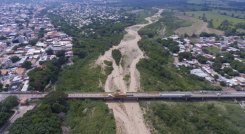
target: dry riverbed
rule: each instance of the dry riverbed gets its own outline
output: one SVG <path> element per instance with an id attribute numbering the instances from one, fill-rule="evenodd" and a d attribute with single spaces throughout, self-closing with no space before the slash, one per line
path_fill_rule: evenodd
<path id="1" fill-rule="evenodd" d="M 138 33 L 138 31 L 142 28 L 155 22 L 159 19 L 163 10 L 159 9 L 158 13 L 150 17 L 146 18 L 148 23 L 144 24 L 139 24 L 128 27 L 124 30 L 127 32 L 124 36 L 123 40 L 121 41 L 119 45 L 113 47 L 107 51 L 97 59 L 96 64 L 101 66 L 105 68 L 106 66 L 104 62 L 107 61 L 111 61 L 113 64 L 113 71 L 108 77 L 105 84 L 104 88 L 106 92 L 113 92 L 119 90 L 122 92 L 136 92 L 140 90 L 140 75 L 136 67 L 137 63 L 144 57 L 144 53 L 140 49 L 138 45 L 138 41 L 142 39 Z M 135 103 L 107 103 L 109 108 L 113 110 L 114 116 L 116 121 L 117 129 L 117 134 L 150 134 L 150 130 L 146 125 L 143 116 L 143 114 L 139 105 L 140 104 L 133 102 Z M 119 65 L 116 64 L 112 56 L 112 50 L 117 49 L 121 52 L 123 58 L 121 60 L 121 64 Z"/>

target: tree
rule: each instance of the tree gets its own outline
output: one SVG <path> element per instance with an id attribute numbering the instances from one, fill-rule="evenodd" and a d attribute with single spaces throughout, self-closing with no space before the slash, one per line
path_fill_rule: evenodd
<path id="1" fill-rule="evenodd" d="M 53 55 L 54 53 L 52 49 L 50 48 L 47 50 L 46 51 L 47 55 Z"/>
<path id="2" fill-rule="evenodd" d="M 18 98 L 15 96 L 10 96 L 6 98 L 1 105 L 2 108 L 7 109 L 5 112 L 9 111 L 10 110 L 14 107 L 18 105 Z M 3 111 L 5 110 L 0 110 Z"/>
<path id="3" fill-rule="evenodd" d="M 0 127 L 1 127 L 6 123 L 8 119 L 11 115 L 12 114 L 11 109 L 18 105 L 18 100 L 16 96 L 10 96 L 8 97 L 1 102 L 0 103 Z"/>
<path id="4" fill-rule="evenodd" d="M 189 36 L 186 32 L 184 35 L 185 38 L 188 38 Z"/>
<path id="5" fill-rule="evenodd" d="M 11 58 L 10 56 L 10 60 L 13 62 L 11 63 L 15 63 L 21 59 L 17 56 L 13 56 Z"/>
<path id="6" fill-rule="evenodd" d="M 200 37 L 216 37 L 217 35 L 213 33 L 202 32 L 200 35 Z"/>
<path id="7" fill-rule="evenodd" d="M 0 83 L 0 92 L 4 91 L 3 90 L 3 85 L 4 84 Z"/>
<path id="8" fill-rule="evenodd" d="M 64 105 L 66 104 L 66 100 L 68 96 L 68 95 L 61 91 L 54 91 L 50 92 L 47 96 L 46 95 L 44 100 L 43 102 L 44 104 L 48 104 L 51 105 L 52 112 L 56 113 L 65 112 L 66 109 L 65 109 Z"/>
<path id="9" fill-rule="evenodd" d="M 221 86 L 225 87 L 226 85 L 226 83 L 222 81 L 220 83 Z"/>
<path id="10" fill-rule="evenodd" d="M 59 51 L 56 53 L 57 58 L 58 57 L 65 57 L 65 51 L 63 50 Z"/>
<path id="11" fill-rule="evenodd" d="M 213 28 L 214 27 L 213 23 L 213 19 L 212 18 L 209 22 L 208 20 L 208 27 Z"/>
<path id="12" fill-rule="evenodd" d="M 180 49 L 177 42 L 171 39 L 167 39 L 169 40 L 163 40 L 161 41 L 162 45 L 168 48 L 172 53 L 176 53 L 179 52 L 179 48 Z"/>
<path id="13" fill-rule="evenodd" d="M 185 59 L 188 60 L 192 60 L 193 57 L 191 53 L 189 52 L 181 52 L 183 53 L 179 53 L 179 60 L 182 61 Z"/>
<path id="14" fill-rule="evenodd" d="M 207 22 L 206 14 L 204 13 L 203 12 L 202 20 L 205 22 Z"/>
<path id="15" fill-rule="evenodd" d="M 115 61 L 118 66 L 120 62 L 122 56 L 120 51 L 117 49 L 113 50 L 112 51 L 112 56 Z"/>
<path id="16" fill-rule="evenodd" d="M 37 45 L 36 44 L 38 41 L 38 39 L 32 39 L 34 40 L 30 40 L 29 43 L 31 46 Z"/>
<path id="17" fill-rule="evenodd" d="M 235 60 L 231 62 L 231 67 L 235 69 L 236 70 L 241 73 L 245 73 L 245 64 L 241 62 Z"/>
<path id="18" fill-rule="evenodd" d="M 232 63 L 230 62 L 234 61 L 234 55 L 230 53 L 225 53 L 223 56 L 223 63 Z"/>
<path id="19" fill-rule="evenodd" d="M 231 25 L 231 23 L 227 20 L 225 20 L 220 24 L 219 29 L 224 30 L 229 30 Z"/>
<path id="20" fill-rule="evenodd" d="M 216 80 L 220 77 L 216 74 L 214 76 L 215 81 Z"/>
<path id="21" fill-rule="evenodd" d="M 61 126 L 61 121 L 56 114 L 52 113 L 52 111 L 50 105 L 42 104 L 33 110 L 28 111 L 23 117 L 16 120 L 11 126 L 9 130 L 9 133 L 12 134 L 59 134 L 63 133 L 61 131 L 60 124 Z"/>
<path id="22" fill-rule="evenodd" d="M 7 38 L 3 36 L 0 36 L 0 40 L 6 40 Z"/>
<path id="23" fill-rule="evenodd" d="M 43 38 L 45 33 L 45 29 L 44 28 L 40 28 L 38 35 L 38 38 Z"/>
<path id="24" fill-rule="evenodd" d="M 216 72 L 220 72 L 221 71 L 222 63 L 218 61 L 215 61 L 212 66 L 213 68 Z"/>
<path id="25" fill-rule="evenodd" d="M 197 59 L 199 63 L 204 64 L 206 64 L 207 60 L 207 58 L 201 55 L 197 55 L 196 59 Z"/>
<path id="26" fill-rule="evenodd" d="M 227 75 L 232 76 L 238 76 L 240 74 L 234 71 L 233 70 L 233 69 L 229 67 L 225 67 L 223 70 Z"/>
<path id="27" fill-rule="evenodd" d="M 20 66 L 28 70 L 29 69 L 31 69 L 32 65 L 33 64 L 29 61 L 26 61 Z"/>
<path id="28" fill-rule="evenodd" d="M 55 103 L 64 104 L 68 96 L 68 95 L 61 91 L 53 91 L 51 92 L 47 95 L 45 97 L 43 101 L 44 104 L 54 104 Z"/>
<path id="29" fill-rule="evenodd" d="M 81 59 L 82 59 L 86 58 L 87 54 L 88 53 L 84 50 L 79 48 L 75 48 L 73 49 L 74 55 L 75 55 L 79 57 Z"/>
<path id="30" fill-rule="evenodd" d="M 65 57 L 61 57 L 59 58 L 55 58 L 50 61 L 47 61 L 42 64 L 43 68 L 36 68 L 28 72 L 29 80 L 29 90 L 34 90 L 43 91 L 48 84 L 51 83 L 51 84 L 57 81 L 58 75 L 63 64 L 65 64 L 67 62 L 67 58 Z"/>

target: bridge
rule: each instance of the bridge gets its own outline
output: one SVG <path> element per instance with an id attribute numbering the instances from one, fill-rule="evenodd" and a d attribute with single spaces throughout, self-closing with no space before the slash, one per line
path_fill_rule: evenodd
<path id="1" fill-rule="evenodd" d="M 82 100 L 86 99 L 93 100 L 114 101 L 126 101 L 157 100 L 179 100 L 194 101 L 215 100 L 245 100 L 245 91 L 234 92 L 216 91 L 198 91 L 194 92 L 129 92 L 125 94 L 117 95 L 116 95 L 112 92 L 104 93 L 106 92 L 90 93 L 83 93 L 79 92 L 67 93 L 68 95 L 68 99 L 82 99 Z M 7 97 L 8 96 L 17 96 L 18 98 L 37 99 L 43 99 L 47 94 L 48 93 L 30 92 L 2 92 L 4 93 L 0 93 L 0 101 Z"/>

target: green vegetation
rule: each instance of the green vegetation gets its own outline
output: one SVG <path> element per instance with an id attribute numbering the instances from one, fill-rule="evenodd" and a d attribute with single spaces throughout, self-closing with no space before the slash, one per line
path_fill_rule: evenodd
<path id="1" fill-rule="evenodd" d="M 145 23 L 146 22 L 145 18 L 153 15 L 157 12 L 157 10 L 151 9 L 139 9 L 137 10 L 138 9 L 130 11 L 129 10 L 129 14 L 134 15 L 136 19 L 135 22 L 138 23 Z"/>
<path id="2" fill-rule="evenodd" d="M 186 14 L 189 16 L 195 17 L 196 18 L 204 20 L 202 21 L 208 22 L 209 26 L 209 27 L 219 29 L 225 31 L 225 34 L 228 35 L 239 34 L 243 35 L 244 33 L 244 31 L 245 19 L 241 19 L 234 16 L 236 15 L 232 14 L 233 15 L 229 16 L 225 13 L 221 13 L 214 10 L 211 10 L 207 11 L 197 11 L 187 12 Z"/>
<path id="3" fill-rule="evenodd" d="M 154 129 L 153 129 L 152 133 L 157 134 L 164 134 L 162 133 L 171 134 L 206 134 L 210 133 L 215 134 L 241 134 L 245 133 L 245 111 L 237 104 L 230 103 L 226 102 L 194 102 L 190 103 L 182 102 L 142 102 L 142 106 L 145 108 L 146 112 L 145 117 L 147 121 Z"/>
<path id="4" fill-rule="evenodd" d="M 186 27 L 191 26 L 192 22 L 190 21 L 179 19 L 178 16 L 177 18 L 173 12 L 164 11 L 162 15 L 162 18 L 158 21 L 161 22 L 164 24 L 165 28 L 165 36 L 168 36 L 173 34 L 175 30 L 181 27 Z"/>
<path id="5" fill-rule="evenodd" d="M 218 36 L 214 33 L 210 33 L 202 32 L 200 35 L 200 37 L 216 37 Z"/>
<path id="6" fill-rule="evenodd" d="M 40 103 L 34 110 L 29 111 L 21 118 L 17 119 L 15 123 L 11 126 L 10 130 L 10 134 L 62 134 L 61 127 L 62 126 L 66 127 L 71 130 L 66 133 L 70 134 L 78 134 L 76 133 L 93 134 L 97 133 L 106 134 L 115 134 L 116 128 L 114 119 L 107 106 L 104 102 L 83 101 L 75 100 L 71 100 L 67 101 L 67 94 L 59 91 L 53 91 L 48 94 Z"/>
<path id="7" fill-rule="evenodd" d="M 59 113 L 64 112 L 66 111 L 65 107 L 66 103 L 65 98 L 66 100 L 67 95 L 61 92 L 56 91 L 51 93 L 45 97 L 43 102 L 33 110 L 29 111 L 21 118 L 17 119 L 14 123 L 10 128 L 9 133 L 12 134 L 61 134 L 61 124 L 62 118 L 58 116 Z"/>
<path id="8" fill-rule="evenodd" d="M 7 121 L 12 114 L 14 112 L 10 111 L 13 110 L 11 109 L 18 105 L 18 100 L 16 96 L 10 96 L 8 97 L 1 102 L 0 103 L 0 127 L 2 127 Z"/>
<path id="9" fill-rule="evenodd" d="M 160 18 L 158 22 L 154 23 L 154 25 L 149 25 L 147 26 L 143 29 L 139 31 L 139 34 L 145 36 L 149 38 L 152 38 L 157 35 L 161 36 L 165 35 L 168 36 L 173 34 L 175 30 L 181 27 L 184 27 L 191 26 L 191 22 L 190 21 L 182 20 L 176 17 L 174 12 L 166 11 L 165 10 L 162 14 L 162 18 Z"/>
<path id="10" fill-rule="evenodd" d="M 168 48 L 170 52 L 174 53 L 178 53 L 180 48 L 179 49 L 178 43 L 172 40 L 173 39 L 170 39 L 166 40 L 158 40 L 162 45 Z"/>
<path id="11" fill-rule="evenodd" d="M 212 46 L 208 47 L 203 48 L 203 52 L 210 54 L 216 56 L 214 55 L 221 54 L 221 50 L 219 48 Z"/>
<path id="12" fill-rule="evenodd" d="M 115 61 L 118 66 L 120 62 L 122 57 L 120 50 L 116 49 L 114 50 L 112 50 L 112 56 Z"/>
<path id="13" fill-rule="evenodd" d="M 181 90 L 179 91 L 188 90 L 214 90 L 215 88 L 211 86 L 208 82 L 198 79 L 195 77 L 189 74 L 189 71 L 182 70 L 178 70 L 173 64 L 173 61 L 172 56 L 170 56 L 168 51 L 164 50 L 161 45 L 157 42 L 142 39 L 144 40 L 140 41 L 140 45 L 141 49 L 145 51 L 147 56 L 151 57 L 148 59 L 141 60 L 137 67 L 139 69 L 141 76 L 141 82 L 142 88 L 146 91 L 154 91 L 175 90 Z"/>
<path id="14" fill-rule="evenodd" d="M 188 90 L 217 90 L 221 88 L 211 86 L 209 83 L 202 79 L 200 79 L 192 75 L 190 75 L 188 69 L 182 68 L 178 70 L 173 64 L 173 58 L 168 51 L 163 47 L 168 47 L 169 50 L 176 53 L 178 49 L 175 48 L 176 43 L 170 40 L 163 40 L 158 38 L 159 34 L 154 34 L 154 37 L 149 37 L 146 31 L 152 31 L 152 27 L 157 27 L 159 22 L 148 26 L 142 29 L 144 32 L 139 31 L 143 38 L 139 43 L 140 48 L 142 49 L 149 58 L 141 60 L 137 66 L 138 70 L 140 71 L 141 77 L 141 83 L 143 90 L 148 91 L 153 91 L 176 90 L 181 90 L 179 91 Z M 169 20 L 169 25 L 171 26 L 173 25 Z"/>
<path id="15" fill-rule="evenodd" d="M 239 72 L 241 73 L 245 73 L 245 63 L 243 62 L 236 61 L 232 61 L 231 64 L 232 68 L 233 68 Z"/>
<path id="16" fill-rule="evenodd" d="M 199 55 L 196 56 L 196 58 L 198 61 L 198 62 L 202 64 L 206 64 L 206 63 L 208 59 L 205 57 L 199 54 Z"/>
<path id="17" fill-rule="evenodd" d="M 236 24 L 240 23 L 244 23 L 245 21 L 245 20 L 232 17 L 224 15 L 219 14 L 214 11 L 195 11 L 191 12 L 186 12 L 187 15 L 192 16 L 196 18 L 200 19 L 204 18 L 203 17 L 204 14 L 207 20 L 208 21 L 213 20 L 213 24 L 214 28 L 218 28 L 221 24 L 222 22 L 226 20 L 235 25 Z"/>
<path id="18" fill-rule="evenodd" d="M 26 61 L 20 66 L 28 70 L 29 69 L 31 69 L 32 65 L 33 64 L 29 61 Z"/>
<path id="19" fill-rule="evenodd" d="M 0 92 L 4 91 L 3 90 L 3 85 L 0 81 Z"/>
<path id="20" fill-rule="evenodd" d="M 53 50 L 49 48 L 50 49 L 46 50 L 47 55 L 53 55 L 54 54 Z"/>
<path id="21" fill-rule="evenodd" d="M 183 61 L 184 59 L 188 60 L 192 60 L 193 58 L 192 54 L 189 52 L 183 52 L 179 53 L 179 61 Z"/>
<path id="22" fill-rule="evenodd" d="M 34 109 L 36 110 L 29 111 L 21 118 L 17 119 L 17 121 L 11 126 L 10 130 L 10 134 L 38 134 L 42 133 L 49 134 L 61 134 L 60 123 L 61 123 L 60 120 L 57 115 L 53 114 L 51 111 L 50 106 L 47 106 L 43 105 L 38 108 Z"/>
<path id="23" fill-rule="evenodd" d="M 29 79 L 30 77 L 29 86 L 29 90 L 33 90 L 44 91 L 45 87 L 50 83 L 52 84 L 56 82 L 57 80 L 58 75 L 61 70 L 62 65 L 66 63 L 67 62 L 67 58 L 63 55 L 56 55 L 58 56 L 62 56 L 57 58 L 59 59 L 54 59 L 50 61 L 44 62 L 42 65 L 42 67 L 36 68 L 32 70 L 28 73 Z"/>
<path id="24" fill-rule="evenodd" d="M 44 28 L 40 28 L 38 35 L 38 38 L 43 38 L 45 33 L 45 29 Z"/>
<path id="25" fill-rule="evenodd" d="M 192 4 L 202 5 L 203 3 L 203 5 L 205 4 L 208 5 L 206 4 L 213 6 L 218 5 L 222 5 L 225 3 L 223 1 L 219 0 L 187 0 L 187 3 Z"/>
<path id="26" fill-rule="evenodd" d="M 216 55 L 216 57 L 213 64 L 212 65 L 213 69 L 217 72 L 223 76 L 228 77 L 226 78 L 230 78 L 232 76 L 238 76 L 240 72 L 241 73 L 244 73 L 245 71 L 245 63 L 235 60 L 234 56 L 230 53 L 223 53 L 220 55 L 221 54 Z M 231 67 L 228 67 L 222 68 L 222 64 L 224 63 L 229 63 Z"/>
<path id="27" fill-rule="evenodd" d="M 29 41 L 29 44 L 32 46 L 36 45 L 36 44 L 38 41 L 38 39 L 33 39 Z"/>
<path id="28" fill-rule="evenodd" d="M 107 77 L 109 75 L 109 73 L 110 75 L 113 70 L 112 63 L 111 61 L 104 61 L 104 62 L 106 66 L 105 71 Z"/>
<path id="29" fill-rule="evenodd" d="M 114 45 L 118 44 L 122 38 L 124 33 L 124 28 L 135 23 L 135 19 L 132 15 L 127 19 L 123 19 L 116 23 L 109 21 L 103 24 L 101 24 L 98 22 L 80 29 L 70 25 L 66 22 L 59 16 L 54 15 L 50 14 L 49 16 L 56 27 L 60 26 L 60 30 L 64 31 L 64 32 L 73 37 L 73 53 L 74 51 L 73 65 L 64 67 L 59 75 L 58 80 L 56 84 L 56 89 L 65 91 L 69 90 L 86 91 L 101 91 L 103 87 L 100 87 L 100 80 L 103 84 L 106 79 L 106 75 L 101 73 L 101 68 L 95 65 L 94 66 L 95 62 L 94 62 L 99 55 L 104 53 L 107 50 Z M 91 28 L 93 30 L 91 33 Z"/>
<path id="30" fill-rule="evenodd" d="M 245 19 L 245 14 L 244 16 L 245 12 L 245 11 L 230 10 L 213 10 L 213 11 L 222 15 L 224 15 L 236 18 Z"/>
<path id="31" fill-rule="evenodd" d="M 71 131 L 67 133 L 70 134 L 79 134 L 77 133 L 86 134 L 115 134 L 116 132 L 116 128 L 114 118 L 112 113 L 110 113 L 106 104 L 102 102 L 85 101 L 81 101 L 75 100 L 73 101 L 68 101 L 69 109 L 69 110 L 66 117 L 65 124 L 70 127 Z"/>
<path id="32" fill-rule="evenodd" d="M 10 60 L 14 63 L 18 62 L 20 59 L 18 56 L 13 56 L 9 58 L 11 59 Z"/>
<path id="33" fill-rule="evenodd" d="M 130 80 L 130 75 L 128 74 L 124 76 L 123 80 L 127 82 Z"/>

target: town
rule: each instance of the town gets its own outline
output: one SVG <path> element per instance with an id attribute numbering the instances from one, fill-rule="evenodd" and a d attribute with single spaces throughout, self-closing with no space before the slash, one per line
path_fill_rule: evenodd
<path id="1" fill-rule="evenodd" d="M 73 25 L 79 28 L 81 28 L 89 25 L 94 23 L 95 22 L 99 24 L 102 24 L 109 20 L 109 21 L 116 22 L 121 18 L 125 16 L 121 16 L 120 11 L 121 13 L 120 8 L 116 7 L 109 6 L 107 5 L 108 3 L 104 1 L 82 1 L 78 3 L 63 3 L 60 8 L 56 8 L 49 10 L 49 12 L 60 16 L 64 18 L 64 20 Z"/>
<path id="2" fill-rule="evenodd" d="M 18 4 L 13 5 L 1 5 L 0 8 L 0 43 L 1 81 L 1 86 L 3 90 L 8 91 L 27 91 L 28 89 L 29 79 L 27 74 L 31 70 L 38 67 L 41 67 L 43 62 L 56 58 L 56 54 L 59 52 L 64 51 L 67 58 L 71 58 L 73 56 L 72 47 L 72 38 L 66 34 L 57 30 L 52 24 L 49 18 L 45 17 L 38 17 L 39 12 L 34 8 L 39 8 L 30 5 Z"/>
<path id="3" fill-rule="evenodd" d="M 236 36 L 221 36 L 219 37 L 215 35 L 211 35 L 204 33 L 193 43 L 187 36 L 186 38 L 182 37 L 182 38 L 177 35 L 173 35 L 169 37 L 171 39 L 177 42 L 179 48 L 179 52 L 173 53 L 174 59 L 174 64 L 179 68 L 183 66 L 190 68 L 190 74 L 203 78 L 210 82 L 215 84 L 219 84 L 219 82 L 221 86 L 235 87 L 239 87 L 238 90 L 243 90 L 245 85 L 245 81 L 244 57 L 245 42 L 244 37 Z M 165 40 L 169 40 L 166 37 Z"/>
<path id="4" fill-rule="evenodd" d="M 0 134 L 151 134 L 163 134 L 167 133 L 176 134 L 245 134 L 245 18 L 245 0 L 240 0 L 1 0 L 0 9 Z"/>

